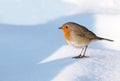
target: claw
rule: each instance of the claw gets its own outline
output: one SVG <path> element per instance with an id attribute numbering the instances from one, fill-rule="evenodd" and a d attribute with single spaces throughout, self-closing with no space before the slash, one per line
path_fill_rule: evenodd
<path id="1" fill-rule="evenodd" d="M 78 59 L 83 57 L 81 56 L 76 56 L 72 58 Z"/>
<path id="2" fill-rule="evenodd" d="M 90 56 L 76 56 L 72 58 L 78 59 L 81 58 L 88 58 Z"/>

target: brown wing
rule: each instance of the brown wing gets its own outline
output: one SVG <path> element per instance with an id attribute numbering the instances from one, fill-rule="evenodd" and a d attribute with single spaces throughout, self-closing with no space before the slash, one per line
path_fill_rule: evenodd
<path id="1" fill-rule="evenodd" d="M 78 25 L 77 28 L 78 29 L 74 32 L 78 32 L 76 33 L 82 37 L 92 38 L 96 38 L 97 37 L 94 33 L 83 26 L 82 25 Z"/>

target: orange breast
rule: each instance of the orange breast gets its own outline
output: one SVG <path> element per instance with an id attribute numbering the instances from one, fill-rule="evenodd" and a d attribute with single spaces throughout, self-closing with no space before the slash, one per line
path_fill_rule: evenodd
<path id="1" fill-rule="evenodd" d="M 64 35 L 66 39 L 66 40 L 70 42 L 71 41 L 70 34 L 70 30 L 68 29 L 64 29 L 64 31 L 63 29 Z"/>

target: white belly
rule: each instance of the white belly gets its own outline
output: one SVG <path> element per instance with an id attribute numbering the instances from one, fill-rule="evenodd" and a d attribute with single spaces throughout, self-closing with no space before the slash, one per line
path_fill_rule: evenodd
<path id="1" fill-rule="evenodd" d="M 86 47 L 84 46 L 89 45 L 84 43 L 79 43 L 79 44 L 75 42 L 69 42 L 67 43 L 73 46 L 74 47 L 79 48 Z"/>

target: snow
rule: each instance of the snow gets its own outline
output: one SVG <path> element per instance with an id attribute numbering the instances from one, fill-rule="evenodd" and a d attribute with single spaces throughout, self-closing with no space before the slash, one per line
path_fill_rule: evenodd
<path id="1" fill-rule="evenodd" d="M 1 26 L 1 46 L 1 66 L 0 73 L 1 76 L 0 81 L 56 81 L 120 81 L 120 42 L 120 37 L 119 39 L 120 31 L 119 26 L 120 26 L 119 22 L 120 16 L 120 0 L 70 0 L 52 1 L 46 0 L 48 1 L 38 0 L 34 1 L 22 0 L 11 0 L 13 1 L 6 0 L 2 0 L 0 9 L 1 9 L 0 14 L 1 14 L 0 19 L 1 17 L 0 23 L 5 24 L 15 24 L 19 26 Z M 88 48 L 86 54 L 90 58 L 76 59 L 72 59 L 73 56 L 79 55 L 81 49 L 76 49 L 70 46 L 66 45 L 60 45 L 64 43 L 60 33 L 53 27 L 57 27 L 65 22 L 65 21 L 74 21 L 80 24 L 85 21 L 84 25 L 93 27 L 93 21 L 95 28 L 91 28 L 96 33 L 101 36 L 115 40 L 115 43 L 106 43 L 108 42 L 103 43 L 105 49 L 98 49 Z M 84 17 L 77 16 L 73 17 L 70 15 L 75 15 L 79 13 L 92 13 L 94 17 L 92 16 L 88 18 L 88 16 Z M 21 25 L 35 25 L 38 24 L 42 24 L 37 26 L 32 27 L 26 26 L 22 28 Z M 115 50 L 107 50 L 106 47 L 113 48 Z M 60 18 L 64 20 L 57 21 L 56 18 Z M 61 46 L 58 50 L 54 51 L 54 50 L 58 48 L 58 46 Z M 68 15 L 70 16 L 67 20 L 65 19 Z M 51 56 L 49 56 L 53 50 L 54 52 Z M 48 31 L 43 35 L 44 31 Z M 99 47 L 98 43 L 95 47 Z M 49 20 L 55 23 L 48 22 Z M 53 42 L 53 37 L 56 38 Z M 62 4 L 61 1 L 65 1 Z M 48 27 L 52 27 L 49 30 Z M 43 60 L 39 62 L 38 60 Z M 44 59 L 44 57 L 48 57 Z M 65 16 L 62 18 L 60 17 Z"/>
<path id="2" fill-rule="evenodd" d="M 64 0 L 62 1 L 69 3 L 74 4 L 78 7 L 77 8 L 75 13 L 82 13 L 87 12 L 97 14 L 119 14 L 120 12 L 120 1 L 118 0 L 90 0 L 92 1 L 86 0 Z"/>
<path id="3" fill-rule="evenodd" d="M 69 61 L 74 61 L 70 59 L 72 58 L 71 57 L 66 59 L 58 60 L 51 62 L 39 64 L 35 64 L 42 60 L 56 52 L 57 52 L 56 50 L 63 45 L 67 43 L 66 42 L 63 38 L 62 31 L 58 29 L 63 23 L 69 21 L 73 21 L 80 23 L 81 22 L 83 24 L 87 26 L 92 27 L 93 19 L 92 20 L 92 15 L 86 14 L 82 14 L 84 15 L 79 15 L 69 16 L 66 18 L 63 17 L 59 19 L 53 20 L 55 21 L 50 21 L 47 23 L 34 26 L 25 26 L 1 24 L 0 27 L 0 38 L 1 36 L 0 45 L 0 68 L 0 81 L 50 81 L 55 75 L 59 73 L 59 72 L 64 66 L 68 65 Z M 73 49 L 74 48 L 68 47 L 69 48 Z M 86 20 L 85 20 L 87 17 L 87 23 Z M 80 22 L 79 19 L 81 19 Z M 66 56 L 65 53 L 64 56 Z M 67 49 L 66 51 L 68 52 Z M 61 56 L 60 54 L 59 57 Z M 46 30 L 46 34 L 45 32 Z M 54 41 L 53 39 L 54 37 Z M 76 52 L 75 54 L 77 54 Z M 69 56 L 69 53 L 68 54 Z M 65 60 L 67 61 L 64 61 Z"/>
<path id="4" fill-rule="evenodd" d="M 91 57 L 87 58 L 77 59 L 72 59 L 72 57 L 79 54 L 80 50 L 81 49 L 77 49 L 70 47 L 72 46 L 65 45 L 60 48 L 54 53 L 49 57 L 40 62 L 39 64 L 44 63 L 52 62 L 60 59 L 67 58 L 70 60 L 73 60 L 73 62 L 72 62 L 68 65 L 62 68 L 62 70 L 51 80 L 54 81 L 120 81 L 120 68 L 119 70 L 120 66 L 120 53 L 119 51 L 109 50 L 96 49 L 88 48 L 86 54 L 86 55 Z M 65 59 L 62 61 L 66 61 Z"/>
<path id="5" fill-rule="evenodd" d="M 119 29 L 120 25 L 119 23 L 120 19 L 120 15 L 113 15 L 109 14 L 105 14 L 103 15 L 95 15 L 95 30 L 97 35 L 108 38 L 112 39 L 115 41 L 112 43 L 108 43 L 110 42 L 106 43 L 106 42 L 102 44 L 106 47 L 109 48 L 116 50 L 120 50 L 120 39 L 118 35 L 120 34 L 119 30 L 120 32 L 120 27 Z"/>
<path id="6" fill-rule="evenodd" d="M 64 3 L 60 0 L 0 0 L 0 23 L 4 24 L 21 25 L 35 25 L 44 24 L 52 20 L 54 20 L 58 18 L 62 17 L 72 12 L 75 8 L 73 5 L 69 5 Z"/>
<path id="7" fill-rule="evenodd" d="M 68 57 L 73 56 L 74 53 L 73 52 L 72 54 L 73 50 L 77 50 L 75 49 L 74 48 L 70 46 L 65 45 L 60 48 L 49 57 L 45 59 L 39 63 L 37 64 L 44 63 L 56 60 Z M 69 52 L 68 50 L 69 48 Z"/>

